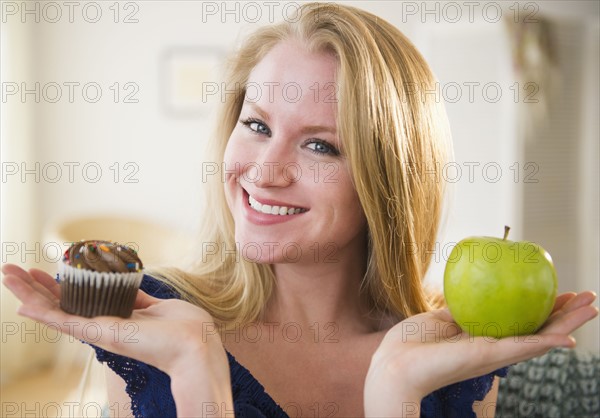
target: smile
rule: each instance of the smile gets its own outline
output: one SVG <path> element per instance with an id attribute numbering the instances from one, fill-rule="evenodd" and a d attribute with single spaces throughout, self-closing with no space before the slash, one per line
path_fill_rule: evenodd
<path id="1" fill-rule="evenodd" d="M 285 216 L 288 215 L 292 215 L 302 213 L 307 211 L 307 209 L 302 208 L 264 204 L 260 202 L 248 194 L 248 202 L 250 207 L 257 212 L 265 214 Z"/>

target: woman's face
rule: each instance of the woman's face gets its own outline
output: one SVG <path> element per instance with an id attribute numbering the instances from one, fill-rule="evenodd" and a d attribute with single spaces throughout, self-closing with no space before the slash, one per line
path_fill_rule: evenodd
<path id="1" fill-rule="evenodd" d="M 327 53 L 309 53 L 300 44 L 292 42 L 280 42 L 259 62 L 250 75 L 244 104 L 237 124 L 230 137 L 224 156 L 225 191 L 229 207 L 235 221 L 235 240 L 244 258 L 261 263 L 311 262 L 318 261 L 337 262 L 337 256 L 349 251 L 354 256 L 364 249 L 366 221 L 355 190 L 352 184 L 346 160 L 340 153 L 341 141 L 336 132 L 336 86 L 335 81 L 336 59 Z"/>

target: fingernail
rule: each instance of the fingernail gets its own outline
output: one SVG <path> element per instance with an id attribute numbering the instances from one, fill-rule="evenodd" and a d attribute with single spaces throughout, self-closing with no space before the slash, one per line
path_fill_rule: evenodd
<path id="1" fill-rule="evenodd" d="M 563 346 L 566 347 L 572 348 L 576 346 L 576 339 L 572 336 L 568 336 L 568 342 Z"/>

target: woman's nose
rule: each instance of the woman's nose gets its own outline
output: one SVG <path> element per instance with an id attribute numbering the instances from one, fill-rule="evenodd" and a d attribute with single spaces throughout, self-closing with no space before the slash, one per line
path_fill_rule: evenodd
<path id="1" fill-rule="evenodd" d="M 258 187 L 286 187 L 297 180 L 294 172 L 295 170 L 290 170 L 290 167 L 298 168 L 298 164 L 293 161 L 292 154 L 293 152 L 288 145 L 282 143 L 275 138 L 271 138 L 271 140 L 259 155 L 256 162 L 250 163 L 255 185 Z"/>

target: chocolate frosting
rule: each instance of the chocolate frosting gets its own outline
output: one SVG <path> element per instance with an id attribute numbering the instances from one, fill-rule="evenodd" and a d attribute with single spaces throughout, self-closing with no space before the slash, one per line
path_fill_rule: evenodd
<path id="1" fill-rule="evenodd" d="M 108 241 L 96 240 L 84 240 L 72 244 L 66 251 L 63 256 L 63 262 L 75 268 L 86 269 L 99 272 L 116 272 L 120 273 L 135 272 L 142 271 L 143 265 L 135 250 L 124 245 Z"/>

